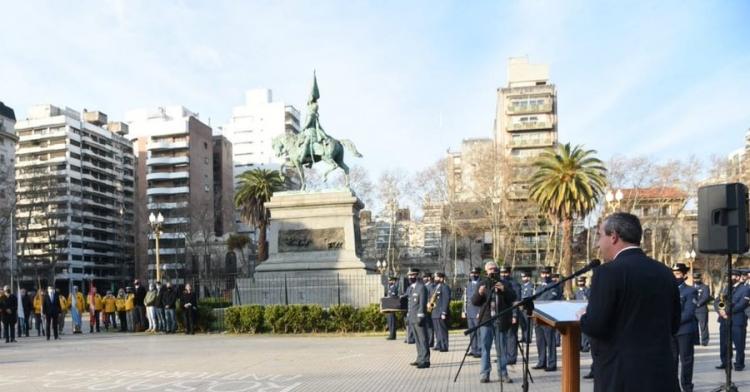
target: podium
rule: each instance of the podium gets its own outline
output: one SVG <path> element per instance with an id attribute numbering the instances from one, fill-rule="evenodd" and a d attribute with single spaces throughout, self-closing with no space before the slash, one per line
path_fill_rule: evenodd
<path id="1" fill-rule="evenodd" d="M 562 381 L 561 390 L 564 392 L 579 392 L 580 388 L 580 356 L 581 334 L 580 323 L 576 315 L 579 310 L 587 306 L 587 302 L 583 301 L 539 301 L 535 303 L 535 308 L 532 316 L 535 321 L 541 325 L 548 326 L 560 331 L 562 339 L 561 343 L 562 349 Z"/>

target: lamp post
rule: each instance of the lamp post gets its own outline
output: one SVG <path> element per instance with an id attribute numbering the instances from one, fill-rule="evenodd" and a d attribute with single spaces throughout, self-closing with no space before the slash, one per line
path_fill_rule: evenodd
<path id="1" fill-rule="evenodd" d="M 156 281 L 161 281 L 160 266 L 159 241 L 160 238 L 162 225 L 164 221 L 163 215 L 159 212 L 156 217 L 152 211 L 149 216 L 149 221 L 151 228 L 154 233 L 155 237 L 156 273 Z"/>
<path id="2" fill-rule="evenodd" d="M 690 273 L 688 277 L 689 283 L 692 284 L 692 277 L 694 273 L 693 269 L 693 265 L 696 257 L 696 253 L 694 249 L 693 250 L 687 251 L 685 253 L 685 259 L 688 261 L 690 269 Z"/>
<path id="3" fill-rule="evenodd" d="M 388 264 L 386 260 L 381 260 L 383 261 L 377 261 L 376 263 L 376 267 L 381 277 L 381 284 L 382 284 L 384 288 L 384 293 L 387 288 L 386 284 L 387 280 L 384 277 L 384 276 L 388 269 Z"/>
<path id="4" fill-rule="evenodd" d="M 612 190 L 608 190 L 605 195 L 605 199 L 607 203 L 608 209 L 609 211 L 614 212 L 619 210 L 621 201 L 624 196 L 621 190 L 617 189 L 613 194 Z"/>

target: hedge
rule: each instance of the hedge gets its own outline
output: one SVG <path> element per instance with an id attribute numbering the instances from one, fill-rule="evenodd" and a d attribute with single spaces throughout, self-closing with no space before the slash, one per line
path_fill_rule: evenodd
<path id="1" fill-rule="evenodd" d="M 326 310 L 318 305 L 247 305 L 230 307 L 226 309 L 224 322 L 227 330 L 234 333 L 245 333 L 256 334 L 266 332 L 282 334 L 321 332 L 337 332 L 341 333 L 362 332 L 382 332 L 387 330 L 386 315 L 380 312 L 379 305 L 372 304 L 363 308 L 355 308 L 349 305 L 335 305 Z M 451 301 L 450 306 L 449 328 L 454 329 L 466 329 L 466 320 L 460 318 L 463 305 L 461 301 Z M 405 313 L 396 313 L 398 329 L 403 329 Z"/>

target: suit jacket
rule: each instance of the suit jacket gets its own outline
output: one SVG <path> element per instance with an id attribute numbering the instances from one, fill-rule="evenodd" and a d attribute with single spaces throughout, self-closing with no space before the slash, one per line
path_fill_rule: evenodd
<path id="1" fill-rule="evenodd" d="M 594 391 L 679 392 L 676 363 L 672 353 L 672 338 L 680 326 L 681 314 L 680 296 L 677 283 L 670 269 L 645 255 L 640 248 L 624 250 L 612 261 L 594 270 L 589 301 L 585 315 L 580 319 L 582 332 L 591 337 L 595 343 L 592 347 L 594 362 Z"/>
<path id="2" fill-rule="evenodd" d="M 57 317 L 61 311 L 60 306 L 60 302 L 58 293 L 54 293 L 51 301 L 50 297 L 48 293 L 44 293 L 42 297 L 42 314 L 53 317 Z"/>
<path id="3" fill-rule="evenodd" d="M 463 311 L 466 315 L 467 319 L 476 319 L 479 313 L 480 308 L 472 303 L 471 299 L 478 288 L 480 283 L 479 279 L 476 281 L 469 280 L 469 281 L 464 292 L 464 307 Z"/>
<path id="4" fill-rule="evenodd" d="M 17 294 L 12 293 L 4 299 L 4 304 L 1 309 L 2 309 L 2 320 L 7 323 L 15 323 L 18 317 L 17 312 L 18 305 L 17 298 Z M 10 313 L 7 313 L 9 309 Z"/>
<path id="5" fill-rule="evenodd" d="M 695 317 L 697 290 L 683 282 L 678 286 L 680 295 L 681 311 L 681 318 L 679 330 L 675 335 L 678 336 L 688 334 L 693 334 L 697 329 L 697 320 Z"/>
<path id="6" fill-rule="evenodd" d="M 437 303 L 431 314 L 432 318 L 438 319 L 444 316 L 448 317 L 450 313 L 450 306 L 451 290 L 449 286 L 443 282 L 439 284 L 435 285 L 435 290 L 438 290 L 440 292 Z"/>
<path id="7" fill-rule="evenodd" d="M 409 286 L 406 293 L 408 300 L 408 321 L 412 323 L 420 323 L 425 318 L 426 312 L 426 307 L 428 299 L 428 291 L 424 283 L 418 280 L 415 284 Z"/>

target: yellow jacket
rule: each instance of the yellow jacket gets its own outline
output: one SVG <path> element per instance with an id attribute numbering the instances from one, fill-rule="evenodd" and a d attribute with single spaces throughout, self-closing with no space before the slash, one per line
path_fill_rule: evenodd
<path id="1" fill-rule="evenodd" d="M 93 306 L 95 311 L 101 311 L 102 309 L 102 298 L 98 293 L 96 294 L 95 294 Z M 90 295 L 88 296 L 87 297 L 87 308 L 91 308 L 92 305 L 91 300 L 92 300 Z"/>
<path id="2" fill-rule="evenodd" d="M 69 304 L 65 296 L 59 295 L 59 301 L 61 313 L 66 313 L 69 308 Z"/>
<path id="3" fill-rule="evenodd" d="M 125 311 L 126 305 L 126 300 L 125 298 L 117 297 L 116 300 L 116 309 L 118 312 Z"/>
<path id="4" fill-rule="evenodd" d="M 127 298 L 125 304 L 125 309 L 126 311 L 130 311 L 134 309 L 134 301 L 135 295 L 131 293 L 127 295 Z"/>
<path id="5" fill-rule="evenodd" d="M 43 298 L 42 300 L 42 295 L 38 293 L 38 294 L 34 296 L 33 303 L 34 310 L 35 314 L 41 314 L 42 312 L 42 304 Z"/>
<path id="6" fill-rule="evenodd" d="M 111 313 L 116 311 L 116 299 L 113 295 L 109 294 L 104 297 L 103 302 L 104 306 L 103 308 L 105 313 Z"/>
<path id="7" fill-rule="evenodd" d="M 85 304 L 85 300 L 82 293 L 77 291 L 76 296 L 76 307 L 79 313 L 83 313 L 84 312 Z M 72 292 L 68 297 L 67 302 L 68 300 L 69 307 L 72 307 L 72 296 L 71 298 Z"/>

